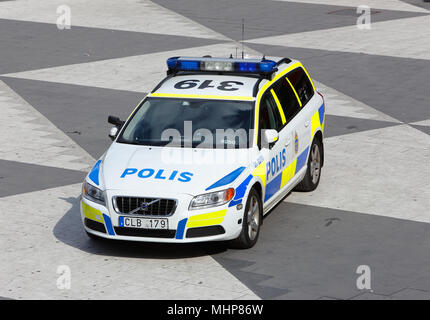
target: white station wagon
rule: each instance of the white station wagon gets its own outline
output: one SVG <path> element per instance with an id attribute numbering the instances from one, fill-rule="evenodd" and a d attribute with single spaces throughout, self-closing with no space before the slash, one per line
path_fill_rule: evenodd
<path id="1" fill-rule="evenodd" d="M 126 121 L 110 115 L 108 121 L 114 125 L 109 134 L 113 142 L 107 151 L 96 163 L 83 184 L 81 215 L 86 232 L 91 237 L 123 240 L 178 243 L 229 240 L 237 248 L 251 248 L 257 241 L 264 216 L 292 190 L 311 191 L 318 186 L 324 159 L 323 141 L 325 108 L 323 96 L 316 90 L 308 73 L 300 62 L 286 58 L 254 59 L 172 57 L 167 60 L 167 77 L 141 101 Z"/>

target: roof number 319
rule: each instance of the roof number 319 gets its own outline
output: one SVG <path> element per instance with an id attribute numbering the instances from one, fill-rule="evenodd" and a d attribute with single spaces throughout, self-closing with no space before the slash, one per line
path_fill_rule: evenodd
<path id="1" fill-rule="evenodd" d="M 218 84 L 220 85 L 212 85 L 212 80 L 205 80 L 201 82 L 200 80 L 195 80 L 189 79 L 191 80 L 187 80 L 181 81 L 179 82 L 174 85 L 174 88 L 179 89 L 190 89 L 195 87 L 198 86 L 197 89 L 214 88 L 224 91 L 234 91 L 239 90 L 238 86 L 240 86 L 245 85 L 241 82 L 237 81 L 223 81 Z"/>

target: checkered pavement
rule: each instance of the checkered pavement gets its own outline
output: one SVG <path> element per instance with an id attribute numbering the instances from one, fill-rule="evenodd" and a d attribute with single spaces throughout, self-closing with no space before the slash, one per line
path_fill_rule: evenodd
<path id="1" fill-rule="evenodd" d="M 430 3 L 419 0 L 297 0 L 293 1 L 221 0 L 92 0 L 12 0 L 0 2 L 0 130 L 3 139 L 0 148 L 0 235 L 2 246 L 0 257 L 0 297 L 34 299 L 70 298 L 85 299 L 385 299 L 430 298 L 429 250 L 430 246 L 430 197 L 428 160 L 430 156 L 430 115 L 428 81 L 430 70 Z M 265 218 L 259 243 L 248 251 L 233 250 L 222 244 L 207 244 L 190 246 L 118 243 L 97 243 L 88 239 L 82 228 L 79 215 L 80 186 L 88 169 L 109 145 L 107 115 L 127 116 L 139 100 L 164 77 L 165 58 L 176 55 L 199 55 L 228 56 L 241 49 L 241 18 L 245 20 L 245 52 L 251 55 L 286 56 L 302 60 L 327 102 L 325 161 L 320 186 L 312 193 L 293 192 Z M 372 269 L 372 290 L 358 290 L 356 268 L 366 264 Z M 59 290 L 56 285 L 60 265 L 70 266 L 73 284 L 70 290 Z M 369 5 L 372 9 L 370 30 L 357 29 L 358 5 Z M 67 5 L 71 10 L 71 29 L 57 30 L 57 7 Z"/>

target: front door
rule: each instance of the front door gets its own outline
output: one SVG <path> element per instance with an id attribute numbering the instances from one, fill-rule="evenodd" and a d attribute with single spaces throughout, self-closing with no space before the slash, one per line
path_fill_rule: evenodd
<path id="1" fill-rule="evenodd" d="M 282 187 L 283 173 L 287 166 L 293 159 L 293 147 L 291 138 L 286 125 L 286 119 L 282 112 L 279 108 L 277 98 L 269 89 L 263 96 L 260 103 L 259 128 L 261 129 L 259 137 L 259 144 L 261 148 L 261 154 L 263 155 L 266 165 L 266 180 L 265 195 L 263 201 L 268 204 L 269 204 L 276 199 L 276 195 L 281 192 Z M 262 133 L 267 129 L 273 129 L 278 130 L 279 138 L 274 144 L 269 146 L 264 144 L 262 140 Z"/>

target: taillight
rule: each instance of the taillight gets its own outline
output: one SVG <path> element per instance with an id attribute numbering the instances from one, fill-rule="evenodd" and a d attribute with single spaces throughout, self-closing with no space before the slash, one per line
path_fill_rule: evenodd
<path id="1" fill-rule="evenodd" d="M 324 97 L 321 92 L 317 91 L 318 94 L 322 97 L 323 101 L 324 105 L 325 103 Z"/>

